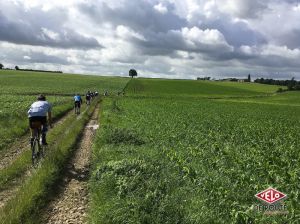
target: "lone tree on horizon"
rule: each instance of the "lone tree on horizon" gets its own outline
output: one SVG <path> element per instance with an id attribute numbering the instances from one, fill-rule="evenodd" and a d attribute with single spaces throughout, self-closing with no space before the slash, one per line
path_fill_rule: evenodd
<path id="1" fill-rule="evenodd" d="M 19 70 L 19 67 L 17 66 L 15 66 L 15 70 Z"/>
<path id="2" fill-rule="evenodd" d="M 129 77 L 130 75 L 133 79 L 134 76 L 137 76 L 137 71 L 134 69 L 130 69 L 129 72 Z"/>
<path id="3" fill-rule="evenodd" d="M 0 69 L 3 69 L 4 66 L 1 62 L 0 65 Z"/>

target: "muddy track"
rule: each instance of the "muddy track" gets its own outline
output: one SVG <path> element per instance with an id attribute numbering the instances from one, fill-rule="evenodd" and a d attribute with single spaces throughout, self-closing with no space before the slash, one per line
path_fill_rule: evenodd
<path id="1" fill-rule="evenodd" d="M 78 144 L 73 157 L 68 164 L 66 168 L 64 177 L 58 187 L 57 195 L 52 199 L 47 208 L 40 214 L 46 214 L 41 219 L 43 223 L 87 223 L 87 218 L 86 220 L 88 205 L 88 183 L 90 162 L 92 142 L 98 125 L 99 105 L 97 105 L 90 120 L 86 126 L 81 139 Z"/>
<path id="2" fill-rule="evenodd" d="M 0 154 L 1 159 L 0 160 L 0 170 L 5 168 L 12 164 L 13 161 L 26 150 L 29 150 L 29 143 L 30 135 L 29 130 L 26 134 L 21 137 L 16 139 L 14 143 L 7 147 L 8 149 L 1 153 Z M 54 126 L 62 124 L 72 113 L 73 115 L 73 110 L 71 110 L 68 112 L 61 118 L 55 122 L 54 121 Z M 49 131 L 51 132 L 51 128 Z"/>

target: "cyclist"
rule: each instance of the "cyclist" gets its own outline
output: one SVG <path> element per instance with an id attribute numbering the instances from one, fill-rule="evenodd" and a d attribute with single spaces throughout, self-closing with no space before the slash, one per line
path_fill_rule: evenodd
<path id="1" fill-rule="evenodd" d="M 50 104 L 46 101 L 46 97 L 42 94 L 37 97 L 37 101 L 33 103 L 28 111 L 29 125 L 31 129 L 31 146 L 32 146 L 34 139 L 34 128 L 32 123 L 38 121 L 40 121 L 42 125 L 42 145 L 47 145 L 46 137 L 46 133 L 48 130 L 48 123 L 49 122 L 50 127 L 52 127 L 52 121 L 51 110 L 52 108 Z M 47 114 L 48 116 L 48 121 L 47 123 Z"/>
<path id="2" fill-rule="evenodd" d="M 90 105 L 91 95 L 90 91 L 88 91 L 86 95 L 86 104 L 89 105 Z"/>
<path id="3" fill-rule="evenodd" d="M 80 113 L 80 107 L 82 103 L 82 99 L 80 95 L 81 94 L 76 94 L 74 97 L 74 101 L 75 111 L 76 113 L 76 108 L 78 108 L 78 112 Z"/>

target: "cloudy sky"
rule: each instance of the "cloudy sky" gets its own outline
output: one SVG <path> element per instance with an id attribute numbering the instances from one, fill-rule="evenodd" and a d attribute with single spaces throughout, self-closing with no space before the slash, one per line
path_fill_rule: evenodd
<path id="1" fill-rule="evenodd" d="M 75 73 L 127 76 L 129 68 L 135 68 L 140 76 L 151 77 L 180 78 L 194 78 L 199 76 L 226 77 L 243 77 L 249 73 L 257 77 L 290 78 L 295 77 L 300 80 L 300 0 L 294 0 L 71 0 L 53 0 L 49 1 L 37 0 L 0 0 L 0 63 L 7 67 L 14 67 L 56 70 Z"/>

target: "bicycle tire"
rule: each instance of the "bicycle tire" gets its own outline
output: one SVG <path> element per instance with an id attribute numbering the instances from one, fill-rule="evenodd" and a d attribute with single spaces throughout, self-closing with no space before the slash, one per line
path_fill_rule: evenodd
<path id="1" fill-rule="evenodd" d="M 34 166 L 38 163 L 39 155 L 38 156 L 39 152 L 39 144 L 38 139 L 35 138 L 33 142 L 32 149 L 32 165 Z"/>

